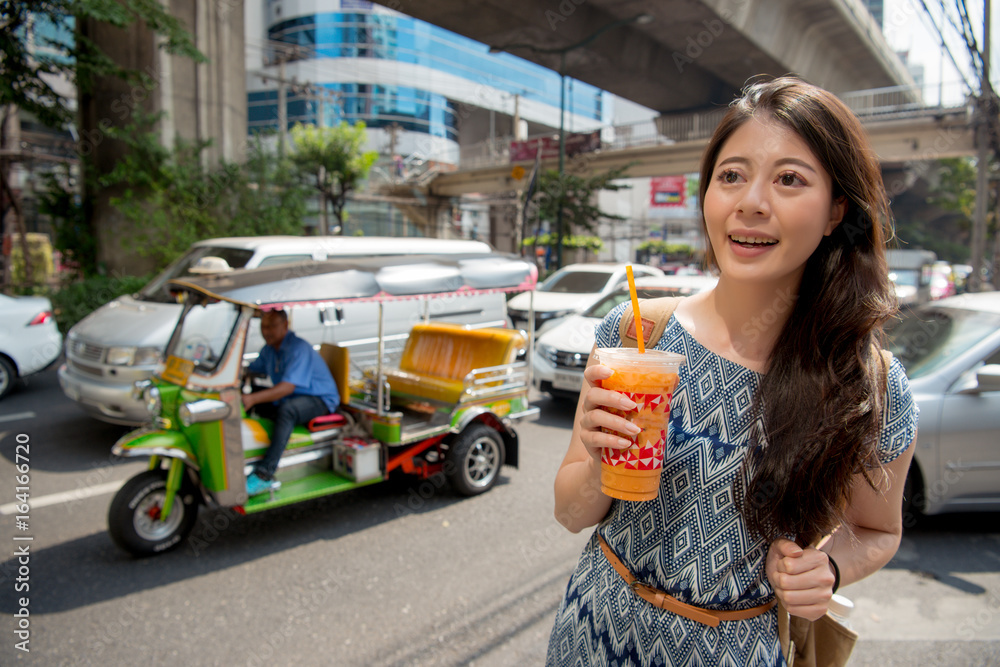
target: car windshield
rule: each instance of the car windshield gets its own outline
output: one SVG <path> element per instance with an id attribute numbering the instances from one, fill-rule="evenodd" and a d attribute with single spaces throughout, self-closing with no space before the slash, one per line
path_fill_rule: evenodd
<path id="1" fill-rule="evenodd" d="M 200 246 L 191 249 L 184 255 L 151 280 L 139 293 L 140 300 L 164 303 L 172 303 L 176 302 L 167 289 L 168 280 L 194 275 L 189 271 L 201 258 L 209 256 L 222 258 L 233 269 L 243 268 L 254 254 L 252 250 L 222 247 Z"/>
<path id="2" fill-rule="evenodd" d="M 167 350 L 168 356 L 173 356 L 194 362 L 196 373 L 207 374 L 212 372 L 224 356 L 233 329 L 238 319 L 240 308 L 232 303 L 220 302 L 205 306 L 196 305 L 191 308 L 179 325 L 180 329 L 172 339 L 172 343 Z"/>
<path id="3" fill-rule="evenodd" d="M 612 277 L 611 273 L 596 271 L 562 271 L 554 274 L 538 286 L 538 291 L 560 293 L 598 293 L 602 291 Z"/>
<path id="4" fill-rule="evenodd" d="M 889 349 L 902 362 L 909 378 L 915 379 L 928 374 L 945 365 L 952 359 L 1000 328 L 1000 314 L 949 308 L 931 307 L 903 313 L 902 318 L 888 329 Z"/>

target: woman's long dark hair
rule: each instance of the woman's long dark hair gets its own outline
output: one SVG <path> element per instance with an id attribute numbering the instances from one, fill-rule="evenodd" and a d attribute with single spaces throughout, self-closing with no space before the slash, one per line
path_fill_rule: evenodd
<path id="1" fill-rule="evenodd" d="M 834 198 L 846 197 L 847 207 L 843 219 L 830 236 L 825 237 L 807 262 L 797 298 L 771 353 L 754 403 L 764 429 L 754 438 L 752 451 L 736 484 L 748 526 L 770 540 L 780 536 L 795 536 L 800 545 L 808 545 L 843 522 L 853 476 L 878 465 L 877 451 L 884 386 L 883 361 L 879 353 L 883 324 L 897 309 L 888 274 L 884 249 L 892 221 L 878 160 L 860 123 L 851 110 L 832 94 L 791 76 L 750 84 L 721 121 L 703 155 L 700 190 L 703 203 L 722 146 L 735 130 L 754 116 L 773 118 L 795 132 L 804 140 L 832 178 Z M 710 246 L 705 260 L 717 266 Z"/>

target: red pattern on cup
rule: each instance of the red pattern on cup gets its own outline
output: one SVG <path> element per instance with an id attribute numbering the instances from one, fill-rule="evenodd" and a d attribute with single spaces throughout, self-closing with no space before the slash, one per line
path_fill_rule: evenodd
<path id="1" fill-rule="evenodd" d="M 667 423 L 669 419 L 671 394 L 620 392 L 637 404 L 637 409 L 628 411 L 606 408 L 611 412 L 644 427 L 640 433 L 632 437 L 605 429 L 601 430 L 629 439 L 633 442 L 633 446 L 626 449 L 602 448 L 602 463 L 613 466 L 621 466 L 627 469 L 646 470 L 658 469 L 662 467 L 667 433 Z M 662 424 L 662 428 L 646 428 L 643 423 L 652 419 Z"/>

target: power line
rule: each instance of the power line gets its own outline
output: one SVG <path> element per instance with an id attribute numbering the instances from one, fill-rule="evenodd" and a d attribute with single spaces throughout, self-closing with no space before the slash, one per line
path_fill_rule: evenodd
<path id="1" fill-rule="evenodd" d="M 975 87 L 966 76 L 964 69 L 959 66 L 949 46 L 942 30 L 935 20 L 926 3 L 925 0 L 919 0 L 924 11 L 924 15 L 936 33 L 940 41 L 942 50 L 948 57 L 956 71 L 962 79 L 966 86 L 969 92 L 975 91 Z M 939 0 L 942 10 L 942 16 L 943 20 L 947 20 L 951 25 L 957 29 L 950 17 L 944 4 L 944 0 Z"/>

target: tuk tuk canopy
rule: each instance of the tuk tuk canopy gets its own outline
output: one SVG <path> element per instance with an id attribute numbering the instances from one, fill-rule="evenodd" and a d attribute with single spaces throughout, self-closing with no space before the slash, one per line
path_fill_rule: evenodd
<path id="1" fill-rule="evenodd" d="M 182 291 L 194 291 L 219 300 L 256 307 L 263 311 L 350 301 L 388 301 L 454 293 L 467 294 L 528 291 L 535 288 L 537 281 L 537 266 L 515 255 L 497 254 L 420 255 L 355 258 L 300 262 L 253 269 L 243 269 L 170 281 L 171 286 Z"/>

